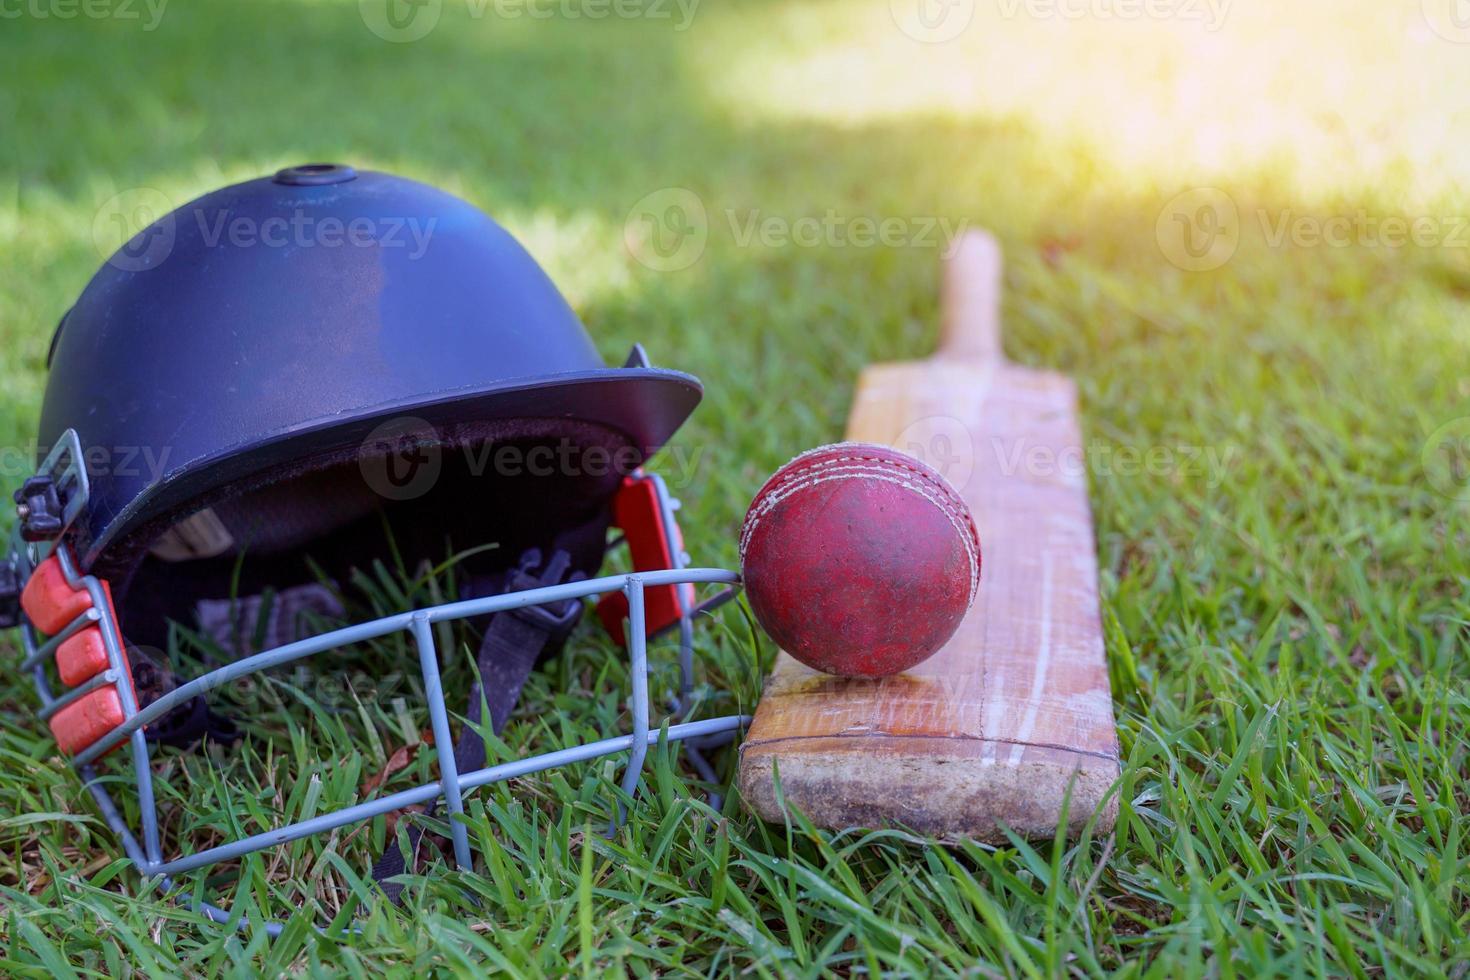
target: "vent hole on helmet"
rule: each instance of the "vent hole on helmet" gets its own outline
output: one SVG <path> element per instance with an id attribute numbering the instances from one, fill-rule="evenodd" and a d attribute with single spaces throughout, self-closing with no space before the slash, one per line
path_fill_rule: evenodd
<path id="1" fill-rule="evenodd" d="M 311 186 L 337 184 L 353 180 L 357 176 L 355 169 L 350 166 L 332 163 L 312 163 L 286 168 L 278 171 L 274 177 L 276 183 L 295 186 Z"/>

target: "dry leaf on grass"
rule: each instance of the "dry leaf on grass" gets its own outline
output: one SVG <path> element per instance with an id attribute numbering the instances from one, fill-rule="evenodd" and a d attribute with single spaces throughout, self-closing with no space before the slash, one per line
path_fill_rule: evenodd
<path id="1" fill-rule="evenodd" d="M 434 745 L 433 733 L 426 730 L 420 734 L 420 739 L 417 743 L 404 745 L 395 751 L 381 770 L 364 781 L 361 790 L 361 794 L 365 797 L 376 791 L 391 777 L 409 766 L 421 748 Z"/>

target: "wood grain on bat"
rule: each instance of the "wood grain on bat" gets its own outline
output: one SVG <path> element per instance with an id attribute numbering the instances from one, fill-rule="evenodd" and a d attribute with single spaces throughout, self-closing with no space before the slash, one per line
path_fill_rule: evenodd
<path id="1" fill-rule="evenodd" d="M 970 241 L 955 261 L 945 292 L 948 314 L 941 354 L 927 361 L 871 367 L 863 373 L 849 420 L 848 438 L 889 444 L 920 456 L 944 473 L 966 498 L 979 527 L 984 557 L 981 592 L 956 635 L 938 654 L 908 672 L 875 680 L 842 679 L 819 673 L 780 653 L 742 751 L 740 785 L 746 801 L 767 820 L 781 818 L 771 774 L 779 766 L 783 795 L 819 825 L 833 827 L 901 824 L 941 836 L 1002 839 L 1002 825 L 1026 834 L 1053 834 L 1070 786 L 1070 824 L 1080 826 L 1098 808 L 1118 774 L 1117 747 L 1099 615 L 1094 545 L 1073 384 L 1062 375 L 1012 366 L 1001 359 L 994 315 L 998 256 L 989 240 Z M 1117 806 L 1109 803 L 1099 822 L 1110 827 Z M 961 283 L 968 260 L 974 289 Z"/>

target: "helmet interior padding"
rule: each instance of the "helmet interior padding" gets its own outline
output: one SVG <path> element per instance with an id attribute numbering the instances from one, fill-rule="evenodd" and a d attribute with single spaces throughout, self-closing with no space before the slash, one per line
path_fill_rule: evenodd
<path id="1" fill-rule="evenodd" d="M 467 557 L 458 569 L 460 580 L 501 576 L 528 548 L 567 550 L 575 569 L 594 576 L 602 561 L 610 518 L 610 500 L 625 475 L 617 461 L 637 459 L 621 432 L 584 422 L 532 419 L 463 424 L 434 434 L 427 448 L 438 455 L 438 476 L 419 495 L 397 501 L 377 494 L 364 474 L 385 447 L 367 446 L 349 453 L 309 459 L 154 522 L 127 544 L 135 563 L 115 595 L 124 634 L 133 642 L 162 647 L 167 641 L 167 620 L 195 628 L 201 603 L 278 592 L 325 578 L 346 587 L 353 571 L 399 556 L 410 575 L 424 562 L 441 563 L 456 554 L 490 543 L 496 546 Z M 186 536 L 196 547 L 192 554 L 178 544 Z"/>

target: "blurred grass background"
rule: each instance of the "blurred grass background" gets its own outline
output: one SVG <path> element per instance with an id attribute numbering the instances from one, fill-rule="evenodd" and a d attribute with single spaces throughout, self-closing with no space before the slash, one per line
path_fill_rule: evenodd
<path id="1" fill-rule="evenodd" d="M 912 234 L 939 219 L 989 226 L 1006 247 L 1008 353 L 1075 374 L 1082 389 L 1124 771 L 1120 825 L 1112 842 L 941 850 L 904 837 L 763 827 L 730 803 L 716 814 L 663 763 L 628 829 L 609 841 L 583 835 L 607 780 L 590 767 L 489 793 L 474 827 L 503 861 L 466 901 L 459 876 L 435 875 L 413 914 L 377 907 L 362 935 L 323 939 L 304 924 L 328 919 L 367 849 L 334 840 L 247 862 L 230 886 L 242 908 L 304 909 L 278 943 L 206 926 L 141 887 L 33 718 L 33 697 L 13 678 L 0 691 L 0 902 L 12 974 L 251 971 L 832 973 L 1464 975 L 1467 967 L 1466 526 L 1470 320 L 1470 35 L 1441 3 L 1117 2 L 758 0 L 631 6 L 643 16 L 589 18 L 597 0 L 528 5 L 458 0 L 387 10 L 380 1 L 104 4 L 64 17 L 65 0 L 28 0 L 0 18 L 0 427 L 9 490 L 33 437 L 51 328 L 114 244 L 110 215 L 145 188 L 173 202 L 305 160 L 336 159 L 441 185 L 491 212 L 528 246 L 574 302 L 609 360 L 641 340 L 657 362 L 699 374 L 708 397 L 681 440 L 685 532 L 699 564 L 734 564 L 734 531 L 760 478 L 799 449 L 840 436 L 854 376 L 865 362 L 921 356 L 934 345 L 940 241 L 892 247 L 743 237 L 752 219 L 896 220 Z M 287 749 L 160 762 L 185 779 L 164 802 L 171 831 L 194 846 L 227 827 L 242 792 L 273 815 L 295 813 L 313 773 L 329 787 L 313 806 L 354 800 L 357 778 L 329 778 L 343 758 L 371 773 L 394 747 L 314 708 Z M 531 691 L 506 752 L 528 751 L 624 725 L 617 669 L 590 635 Z M 730 612 L 701 648 L 711 697 L 749 705 L 769 656 Z M 660 220 L 673 187 L 704 210 L 698 259 L 663 272 L 639 230 L 645 212 Z M 1176 216 L 1226 218 L 1225 244 L 1194 263 L 1171 236 Z M 1214 452 L 1220 470 L 1117 465 L 1156 447 Z M 1427 229 L 1417 243 L 1384 240 L 1391 219 Z M 1311 228 L 1348 229 L 1329 244 L 1311 239 Z"/>

